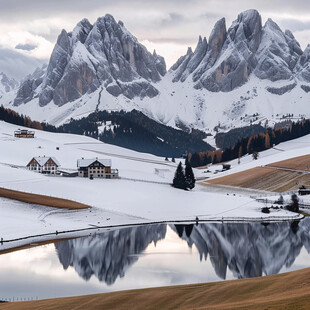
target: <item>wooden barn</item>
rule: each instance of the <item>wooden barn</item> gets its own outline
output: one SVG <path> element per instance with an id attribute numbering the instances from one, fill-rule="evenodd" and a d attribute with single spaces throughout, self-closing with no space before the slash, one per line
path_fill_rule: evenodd
<path id="1" fill-rule="evenodd" d="M 41 173 L 46 174 L 57 174 L 58 170 L 60 166 L 59 162 L 57 161 L 55 157 L 48 157 L 44 156 L 42 157 L 38 156 L 40 157 L 33 157 L 29 163 L 27 164 L 27 168 L 32 171 Z"/>
<path id="2" fill-rule="evenodd" d="M 111 179 L 118 178 L 118 170 L 116 169 L 111 169 L 112 164 L 110 159 L 85 159 L 83 158 L 78 160 L 77 164 L 78 170 L 78 176 L 82 177 L 95 178 L 102 178 Z"/>
<path id="3" fill-rule="evenodd" d="M 14 136 L 18 138 L 34 138 L 35 133 L 34 131 L 22 130 L 18 130 L 14 132 Z"/>

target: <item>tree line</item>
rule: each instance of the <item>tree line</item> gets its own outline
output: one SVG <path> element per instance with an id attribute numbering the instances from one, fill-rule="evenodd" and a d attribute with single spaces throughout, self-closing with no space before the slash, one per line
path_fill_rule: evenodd
<path id="1" fill-rule="evenodd" d="M 291 124 L 288 128 L 281 128 L 273 129 L 269 128 L 263 133 L 261 133 L 247 137 L 241 139 L 231 147 L 224 150 L 209 151 L 190 153 L 188 155 L 188 159 L 193 167 L 205 166 L 211 163 L 214 164 L 228 161 L 239 158 L 247 154 L 252 154 L 255 152 L 260 152 L 271 148 L 280 143 L 301 137 L 310 133 L 310 120 L 303 120 Z"/>
<path id="2" fill-rule="evenodd" d="M 0 107 L 0 120 L 13 124 L 23 126 L 30 128 L 41 130 L 53 132 L 57 132 L 57 128 L 44 122 L 32 121 L 29 117 L 22 114 L 21 115 L 14 111 L 10 109 L 6 108 L 2 105 Z"/>

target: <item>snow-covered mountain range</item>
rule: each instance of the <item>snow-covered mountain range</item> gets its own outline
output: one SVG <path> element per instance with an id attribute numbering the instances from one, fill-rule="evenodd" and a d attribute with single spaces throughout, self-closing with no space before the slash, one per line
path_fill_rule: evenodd
<path id="1" fill-rule="evenodd" d="M 303 51 L 291 32 L 287 30 L 283 32 L 275 22 L 270 19 L 263 26 L 260 14 L 255 10 L 249 10 L 240 14 L 228 29 L 224 18 L 216 23 L 208 39 L 200 37 L 195 51 L 189 50 L 167 72 L 164 59 L 155 52 L 151 53 L 127 30 L 121 21 L 116 22 L 110 14 L 100 18 L 92 25 L 88 20 L 84 19 L 69 33 L 63 30 L 59 36 L 47 67 L 41 68 L 24 80 L 19 89 L 2 97 L 0 104 L 12 108 L 37 120 L 59 125 L 73 118 L 80 118 L 98 110 L 121 110 L 130 111 L 134 109 L 141 111 L 149 117 L 163 124 L 183 129 L 195 128 L 212 133 L 255 123 L 271 126 L 287 117 L 297 119 L 310 116 L 308 105 L 310 97 L 310 46 Z"/>

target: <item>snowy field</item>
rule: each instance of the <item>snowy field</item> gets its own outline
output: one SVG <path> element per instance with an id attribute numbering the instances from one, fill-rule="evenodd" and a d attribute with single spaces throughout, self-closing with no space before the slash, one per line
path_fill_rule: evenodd
<path id="1" fill-rule="evenodd" d="M 20 127 L 0 121 L 0 187 L 27 192 L 74 200 L 91 206 L 91 209 L 75 211 L 70 211 L 30 205 L 4 199 L 0 199 L 0 236 L 4 241 L 42 234 L 54 234 L 50 238 L 63 238 L 64 234 L 55 236 L 55 232 L 113 226 L 166 221 L 195 221 L 196 215 L 201 220 L 215 221 L 220 220 L 277 220 L 295 218 L 296 214 L 281 210 L 274 211 L 269 214 L 260 213 L 262 205 L 247 195 L 228 195 L 226 191 L 221 192 L 209 190 L 199 184 L 193 191 L 184 191 L 173 188 L 169 185 L 172 181 L 177 163 L 167 162 L 162 158 L 125 149 L 103 143 L 88 137 L 66 134 L 58 134 L 35 131 L 35 139 L 22 139 L 14 138 L 14 131 Z M 103 158 L 112 160 L 112 168 L 118 168 L 121 179 L 114 180 L 98 179 L 90 180 L 86 178 L 70 178 L 58 176 L 48 176 L 29 171 L 24 168 L 34 156 L 55 156 L 63 169 L 75 169 L 78 158 Z M 246 158 L 242 160 L 242 165 L 233 168 L 229 173 L 255 165 L 260 165 L 266 156 L 262 153 L 260 159 L 254 162 Z M 14 246 L 29 243 L 29 239 L 0 245 L 0 249 L 8 248 Z M 155 173 L 155 168 L 165 170 L 164 175 L 160 176 Z M 196 176 L 207 176 L 202 170 L 194 170 Z M 275 151 L 271 150 L 270 158 L 280 160 Z M 43 239 L 39 237 L 30 239 L 38 241 Z"/>

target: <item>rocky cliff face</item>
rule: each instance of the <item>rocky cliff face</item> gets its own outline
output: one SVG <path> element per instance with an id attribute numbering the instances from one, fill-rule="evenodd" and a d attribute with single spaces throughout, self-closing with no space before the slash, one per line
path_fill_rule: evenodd
<path id="1" fill-rule="evenodd" d="M 0 96 L 5 93 L 7 93 L 16 89 L 19 85 L 19 84 L 15 79 L 11 78 L 8 77 L 5 73 L 1 72 L 0 73 Z"/>
<path id="2" fill-rule="evenodd" d="M 294 69 L 298 60 L 302 53 L 302 51 L 298 43 L 290 31 L 282 32 L 278 25 L 270 19 L 268 19 L 262 31 L 262 40 L 257 55 L 258 63 L 255 69 L 255 75 L 261 79 L 267 79 L 271 81 L 288 80 L 293 78 L 294 74 Z"/>
<path id="3" fill-rule="evenodd" d="M 21 104 L 26 103 L 30 101 L 34 98 L 38 97 L 38 93 L 39 91 L 38 87 L 42 84 L 43 78 L 46 73 L 47 65 L 43 65 L 42 68 L 37 68 L 34 72 L 33 74 L 29 75 L 22 81 L 20 86 L 17 92 L 17 94 L 13 104 L 14 106 L 18 106 Z"/>
<path id="4" fill-rule="evenodd" d="M 158 91 L 153 83 L 159 82 L 166 72 L 165 60 L 155 52 L 152 54 L 131 35 L 121 21 L 117 23 L 110 14 L 100 18 L 92 26 L 86 18 L 78 23 L 72 32 L 67 33 L 64 29 L 60 34 L 51 56 L 46 72 L 42 78 L 38 92 L 40 106 L 44 106 L 53 100 L 56 105 L 60 106 L 77 99 L 87 93 L 92 93 L 102 86 L 113 96 L 118 96 L 122 94 L 131 100 L 137 96 L 142 98 L 156 96 Z M 18 99 L 15 103 L 17 105 L 34 97 L 34 91 L 29 89 L 37 85 L 39 81 L 29 77 L 27 82 L 28 86 L 24 85 L 24 89 L 19 92 Z"/>

